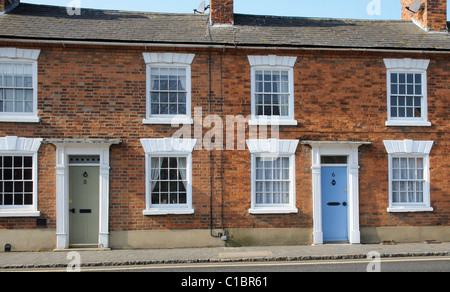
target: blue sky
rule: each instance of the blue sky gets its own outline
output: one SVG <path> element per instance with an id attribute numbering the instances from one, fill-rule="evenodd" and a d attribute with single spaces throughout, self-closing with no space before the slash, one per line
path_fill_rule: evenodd
<path id="1" fill-rule="evenodd" d="M 346 18 L 361 19 L 391 19 L 393 20 L 401 18 L 400 10 L 401 10 L 400 0 L 296 0 L 235 0 L 235 13 L 289 16 L 312 17 Z M 79 1 L 82 8 L 95 8 L 100 9 L 123 10 L 158 12 L 189 13 L 193 12 L 193 9 L 197 8 L 202 0 L 129 0 L 125 1 L 121 0 L 21 0 L 22 3 L 46 4 L 51 5 L 66 6 L 73 1 Z M 206 4 L 210 1 L 206 0 Z"/>

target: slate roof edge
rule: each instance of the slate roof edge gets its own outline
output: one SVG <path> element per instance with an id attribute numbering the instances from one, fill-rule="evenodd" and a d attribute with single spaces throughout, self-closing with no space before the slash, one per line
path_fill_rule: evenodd
<path id="1" fill-rule="evenodd" d="M 77 39 L 42 38 L 4 36 L 0 35 L 0 42 L 42 43 L 50 44 L 73 45 L 122 46 L 155 47 L 167 47 L 190 48 L 231 48 L 254 49 L 272 49 L 295 50 L 333 50 L 346 51 L 389 52 L 431 53 L 442 53 L 446 54 L 450 53 L 450 49 L 428 48 L 424 48 L 384 47 L 360 47 L 356 46 L 352 47 L 348 46 L 339 46 L 287 44 L 263 44 L 241 43 L 187 42 L 152 42 L 125 40 Z"/>

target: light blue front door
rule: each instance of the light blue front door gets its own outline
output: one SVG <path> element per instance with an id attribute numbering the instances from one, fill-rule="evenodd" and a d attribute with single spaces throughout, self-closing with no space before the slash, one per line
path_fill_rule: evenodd
<path id="1" fill-rule="evenodd" d="M 322 222 L 323 240 L 328 242 L 333 241 L 348 241 L 348 227 L 347 223 L 348 219 L 347 206 L 348 208 L 347 199 L 347 167 L 331 166 L 325 166 L 321 168 L 321 180 L 322 202 Z"/>

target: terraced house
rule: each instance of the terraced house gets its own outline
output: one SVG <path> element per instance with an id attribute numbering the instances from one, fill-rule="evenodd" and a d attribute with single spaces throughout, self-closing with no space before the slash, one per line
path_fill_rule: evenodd
<path id="1" fill-rule="evenodd" d="M 402 21 L 380 21 L 267 16 L 234 14 L 233 0 L 211 0 L 207 13 L 174 14 L 83 9 L 74 12 L 62 7 L 26 4 L 16 0 L 0 0 L 0 248 L 9 243 L 13 251 L 65 249 L 75 247 L 126 248 L 204 247 L 209 246 L 325 244 L 329 242 L 358 243 L 444 241 L 450 240 L 449 152 L 450 38 L 448 31 L 447 0 L 402 1 Z"/>

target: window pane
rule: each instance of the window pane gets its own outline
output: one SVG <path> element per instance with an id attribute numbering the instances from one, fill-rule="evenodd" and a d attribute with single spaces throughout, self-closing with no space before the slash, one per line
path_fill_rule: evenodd
<path id="1" fill-rule="evenodd" d="M 414 204 L 423 202 L 423 186 L 424 182 L 423 177 L 423 158 L 410 156 L 411 157 L 392 158 L 392 203 L 403 203 Z"/>
<path id="2" fill-rule="evenodd" d="M 391 76 L 391 83 L 398 83 L 398 77 L 397 73 L 392 73 Z"/>
<path id="3" fill-rule="evenodd" d="M 165 68 L 151 68 L 151 90 L 150 94 L 151 110 L 151 115 L 187 115 L 186 86 L 186 68 Z"/>
<path id="4" fill-rule="evenodd" d="M 273 94 L 276 93 L 289 93 L 288 72 L 276 70 L 267 70 L 263 71 L 256 71 L 255 92 L 255 102 L 256 107 L 255 110 L 257 115 L 276 116 L 288 116 L 289 110 L 289 94 Z M 258 94 L 260 93 L 266 93 L 264 94 Z"/>
<path id="5" fill-rule="evenodd" d="M 187 194 L 185 193 L 180 193 L 179 195 L 179 199 L 178 203 L 181 204 L 186 204 L 187 202 Z"/>
<path id="6" fill-rule="evenodd" d="M 25 205 L 33 205 L 33 192 L 32 169 L 32 157 L 28 156 L 0 156 L 0 205 L 14 205 L 18 206 Z"/>
<path id="7" fill-rule="evenodd" d="M 278 158 L 269 158 L 255 157 L 256 179 L 254 186 L 256 204 L 289 204 L 289 158 L 280 157 Z M 283 169 L 283 164 L 288 168 Z"/>
<path id="8" fill-rule="evenodd" d="M 33 111 L 33 94 L 32 65 L 25 63 L 0 63 L 0 112 L 20 113 Z"/>
<path id="9" fill-rule="evenodd" d="M 170 204 L 186 204 L 187 200 L 186 187 L 186 175 L 187 171 L 186 166 L 186 157 L 151 157 L 151 166 L 150 179 L 153 187 L 151 197 L 151 204 L 163 204 L 161 205 Z"/>

